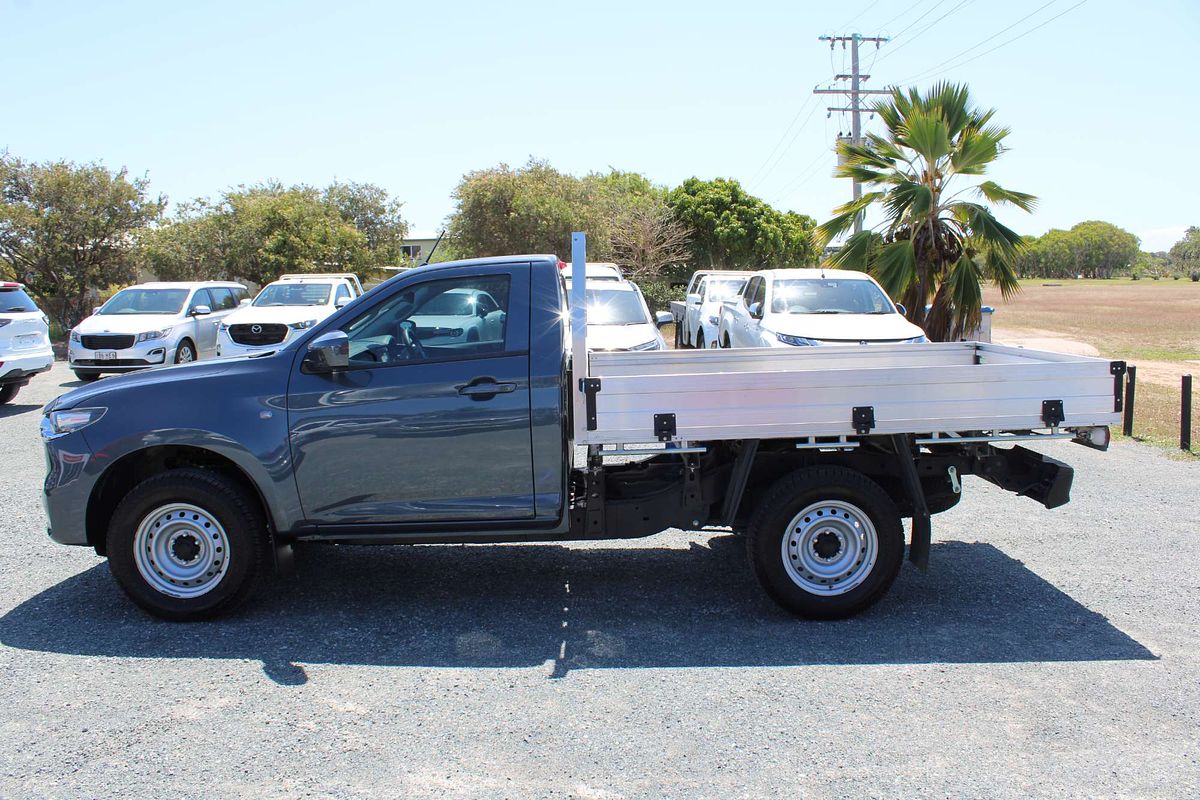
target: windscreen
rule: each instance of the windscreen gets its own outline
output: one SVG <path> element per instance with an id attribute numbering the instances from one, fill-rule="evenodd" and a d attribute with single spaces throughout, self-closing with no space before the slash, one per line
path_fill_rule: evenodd
<path id="1" fill-rule="evenodd" d="M 883 314 L 896 313 L 894 308 L 884 293 L 872 281 L 859 279 L 796 279 L 775 281 L 771 305 L 772 313 L 805 314 Z"/>
<path id="2" fill-rule="evenodd" d="M 476 294 L 450 291 L 440 294 L 421 307 L 418 312 L 421 316 L 474 316 L 477 312 L 477 304 L 478 300 Z"/>
<path id="3" fill-rule="evenodd" d="M 706 283 L 706 299 L 712 301 L 722 301 L 735 298 L 738 294 L 739 296 L 747 281 L 746 277 L 724 280 L 714 280 Z"/>
<path id="4" fill-rule="evenodd" d="M 330 284 L 322 283 L 276 283 L 265 287 L 253 301 L 253 306 L 258 307 L 293 306 L 318 306 L 327 304 L 330 294 L 331 288 Z"/>
<path id="5" fill-rule="evenodd" d="M 628 325 L 649 323 L 645 310 L 639 296 L 634 291 L 601 289 L 586 289 L 586 296 L 588 323 L 592 325 Z"/>
<path id="6" fill-rule="evenodd" d="M 153 289 L 131 288 L 120 291 L 109 300 L 97 313 L 104 315 L 167 314 L 179 313 L 189 293 L 188 289 Z"/>
<path id="7" fill-rule="evenodd" d="M 0 313 L 25 313 L 38 311 L 37 306 L 20 287 L 6 287 L 0 286 Z"/>

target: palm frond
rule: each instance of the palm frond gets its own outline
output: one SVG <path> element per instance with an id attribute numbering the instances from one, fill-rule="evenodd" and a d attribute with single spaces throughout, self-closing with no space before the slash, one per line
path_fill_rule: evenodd
<path id="1" fill-rule="evenodd" d="M 984 181 L 975 188 L 980 194 L 991 202 L 1011 204 L 1027 212 L 1032 212 L 1037 202 L 1037 198 L 1033 195 L 1003 188 L 991 181 Z"/>
<path id="2" fill-rule="evenodd" d="M 945 121 L 934 112 L 922 110 L 910 113 L 905 119 L 898 143 L 917 151 L 931 166 L 950 151 L 950 138 L 949 129 Z"/>
<path id="3" fill-rule="evenodd" d="M 865 270 L 870 260 L 871 251 L 881 237 L 870 231 L 862 231 L 849 237 L 843 245 L 828 259 L 827 264 L 835 268 L 844 269 Z"/>
<path id="4" fill-rule="evenodd" d="M 1002 256 L 1011 258 L 1023 241 L 1021 236 L 998 221 L 987 208 L 971 202 L 959 202 L 955 204 L 955 212 L 961 212 L 970 235 L 977 238 L 986 246 L 997 248 Z"/>
<path id="5" fill-rule="evenodd" d="M 890 296 L 894 298 L 906 297 L 910 289 L 919 279 L 914 249 L 911 240 L 899 240 L 883 246 L 870 268 L 870 272 Z"/>
<path id="6" fill-rule="evenodd" d="M 834 209 L 834 215 L 831 219 L 820 225 L 815 229 L 815 241 L 820 247 L 824 247 L 835 238 L 853 227 L 855 220 L 860 217 L 871 204 L 884 198 L 885 192 L 869 192 L 863 194 L 861 198 L 846 203 Z"/>

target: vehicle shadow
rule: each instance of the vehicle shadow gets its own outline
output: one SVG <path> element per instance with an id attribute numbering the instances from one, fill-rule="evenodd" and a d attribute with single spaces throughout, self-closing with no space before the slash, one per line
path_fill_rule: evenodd
<path id="1" fill-rule="evenodd" d="M 312 546 L 297 556 L 296 569 L 243 611 L 217 622 L 169 624 L 145 616 L 123 597 L 101 564 L 33 596 L 0 619 L 0 642 L 14 648 L 67 654 L 157 658 L 226 658 L 259 660 L 271 678 L 282 684 L 304 683 L 303 663 L 496 668 L 546 665 L 553 678 L 577 669 L 609 668 L 1125 660 L 1157 658 L 1139 643 L 990 544 L 954 542 L 935 543 L 928 576 L 907 564 L 889 595 L 863 615 L 834 623 L 794 619 L 768 601 L 753 581 L 739 536 L 718 535 L 688 548 L 571 549 L 557 545 L 434 546 L 381 548 Z"/>
<path id="2" fill-rule="evenodd" d="M 43 407 L 39 404 L 33 404 L 11 403 L 9 404 L 0 405 L 0 419 L 16 416 L 33 411 L 38 411 Z"/>

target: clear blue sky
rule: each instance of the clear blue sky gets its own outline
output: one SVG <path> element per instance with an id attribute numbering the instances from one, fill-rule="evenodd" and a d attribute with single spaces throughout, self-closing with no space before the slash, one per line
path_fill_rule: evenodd
<path id="1" fill-rule="evenodd" d="M 1047 0 L 850 0 L 843 2 L 684 2 L 280 3 L 0 2 L 0 68 L 7 98 L 0 124 L 0 147 L 27 159 L 97 160 L 148 175 L 154 188 L 179 201 L 266 179 L 322 185 L 334 179 L 377 182 L 405 202 L 405 215 L 415 229 L 437 229 L 451 209 L 450 193 L 464 171 L 539 157 L 575 174 L 617 166 L 671 186 L 690 176 L 737 178 L 771 203 L 822 218 L 850 193 L 846 182 L 831 178 L 833 138 L 849 121 L 816 108 L 810 90 L 842 68 L 843 52 L 816 40 L 822 34 L 853 31 L 897 36 L 878 52 L 863 50 L 875 87 L 916 76 L 1045 6 Z M 1186 158 L 1163 158 L 1162 151 L 1190 152 L 1200 124 L 1196 71 L 1200 5 L 1196 0 L 1089 0 L 1039 30 L 939 76 L 968 82 L 979 101 L 1015 130 L 994 180 L 1043 198 L 1036 214 L 1008 213 L 1004 219 L 1025 234 L 1096 218 L 1112 221 L 1140 235 L 1145 249 L 1165 249 L 1189 224 L 1200 224 L 1200 203 Z M 964 57 L 971 58 L 1074 6 L 1078 0 L 1059 0 Z M 798 111 L 803 112 L 771 163 L 763 164 Z"/>

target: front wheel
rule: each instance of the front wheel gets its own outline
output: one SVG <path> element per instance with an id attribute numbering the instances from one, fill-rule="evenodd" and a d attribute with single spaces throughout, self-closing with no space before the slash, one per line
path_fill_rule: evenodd
<path id="1" fill-rule="evenodd" d="M 704 336 L 703 329 L 698 329 L 696 336 L 696 345 L 695 345 L 697 349 L 704 349 L 706 348 Z"/>
<path id="2" fill-rule="evenodd" d="M 157 617 L 178 621 L 205 619 L 227 613 L 248 598 L 262 580 L 270 562 L 269 537 L 261 505 L 239 483 L 209 469 L 181 468 L 154 475 L 134 487 L 117 507 L 109 523 L 106 543 L 110 569 L 119 585 L 136 604 Z"/>
<path id="3" fill-rule="evenodd" d="M 16 384 L 7 384 L 9 385 L 0 386 L 0 405 L 6 404 L 12 401 L 19 392 L 20 386 Z"/>
<path id="4" fill-rule="evenodd" d="M 900 513 L 887 493 L 866 475 L 843 467 L 808 467 L 796 471 L 779 480 L 763 497 L 749 524 L 747 542 L 750 559 L 757 578 L 769 596 L 790 612 L 811 619 L 837 619 L 851 616 L 873 605 L 888 590 L 898 573 L 903 560 L 904 542 Z"/>
<path id="5" fill-rule="evenodd" d="M 77 380 L 87 383 L 93 382 L 97 380 L 101 377 L 101 374 L 97 372 L 84 372 L 76 370 L 75 369 L 74 374 Z"/>
<path id="6" fill-rule="evenodd" d="M 195 347 L 190 340 L 185 339 L 178 344 L 174 360 L 175 364 L 191 363 L 197 360 Z"/>

